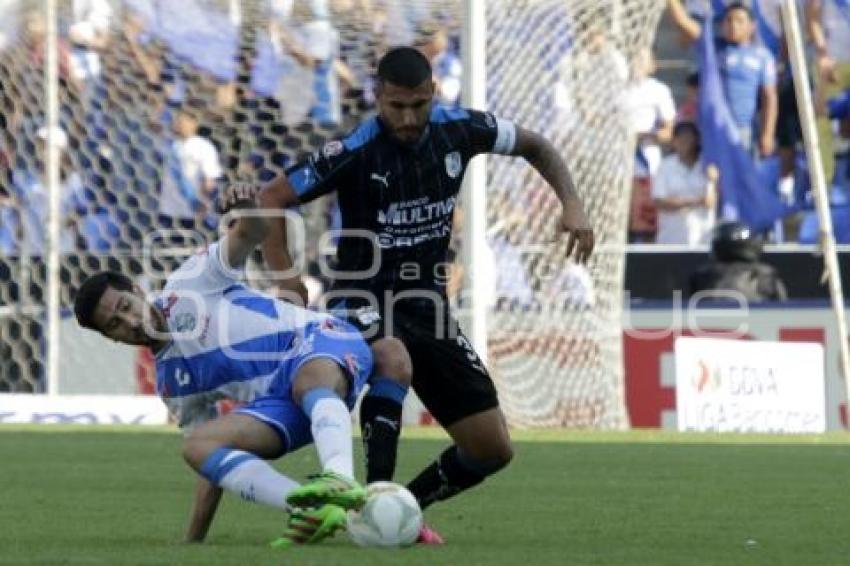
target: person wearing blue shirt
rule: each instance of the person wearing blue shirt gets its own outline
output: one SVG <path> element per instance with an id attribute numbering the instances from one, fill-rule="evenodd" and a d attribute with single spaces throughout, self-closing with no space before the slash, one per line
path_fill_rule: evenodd
<path id="1" fill-rule="evenodd" d="M 831 98 L 827 101 L 827 109 L 830 119 L 846 119 L 850 118 L 850 88 L 842 93 L 835 97 Z"/>
<path id="2" fill-rule="evenodd" d="M 764 157 L 774 153 L 778 103 L 775 61 L 769 50 L 754 42 L 756 28 L 752 10 L 741 2 L 733 2 L 727 6 L 723 16 L 722 35 L 716 43 L 718 57 L 727 104 L 738 130 L 741 144 L 749 150 L 758 149 L 758 153 Z M 702 35 L 703 25 L 685 10 L 680 0 L 668 0 L 668 9 L 673 20 L 690 41 L 695 41 Z"/>
<path id="3" fill-rule="evenodd" d="M 435 26 L 424 26 L 420 31 L 420 38 L 415 46 L 428 58 L 431 63 L 436 83 L 436 95 L 439 103 L 449 106 L 456 107 L 460 105 L 462 75 L 463 70 L 461 60 L 451 48 L 449 39 L 445 29 L 440 28 Z"/>

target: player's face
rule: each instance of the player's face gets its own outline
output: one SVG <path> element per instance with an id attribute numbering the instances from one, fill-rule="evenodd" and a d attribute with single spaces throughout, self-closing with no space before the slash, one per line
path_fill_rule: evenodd
<path id="1" fill-rule="evenodd" d="M 747 11 L 742 9 L 734 9 L 727 12 L 724 18 L 723 27 L 724 38 L 729 42 L 738 44 L 745 43 L 750 41 L 754 32 L 754 25 Z"/>
<path id="2" fill-rule="evenodd" d="M 420 139 L 428 123 L 435 90 L 434 82 L 430 79 L 411 89 L 384 82 L 379 85 L 376 98 L 380 117 L 382 121 L 396 139 L 405 144 L 414 144 Z"/>
<path id="3" fill-rule="evenodd" d="M 154 338 L 148 335 L 145 329 L 154 326 L 159 326 L 159 320 L 161 316 L 154 306 L 147 302 L 138 288 L 131 291 L 117 290 L 109 287 L 101 297 L 94 314 L 94 323 L 103 335 L 113 340 L 130 345 L 150 345 L 155 342 Z"/>

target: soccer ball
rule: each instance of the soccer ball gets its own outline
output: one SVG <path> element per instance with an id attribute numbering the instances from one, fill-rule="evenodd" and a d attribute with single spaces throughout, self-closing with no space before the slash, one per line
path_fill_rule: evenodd
<path id="1" fill-rule="evenodd" d="M 390 482 L 375 482 L 367 485 L 367 499 L 362 509 L 358 511 L 350 511 L 348 515 L 347 528 L 350 537 L 358 546 L 400 547 L 409 545 L 416 541 L 422 525 L 422 512 L 414 496 L 403 486 Z"/>

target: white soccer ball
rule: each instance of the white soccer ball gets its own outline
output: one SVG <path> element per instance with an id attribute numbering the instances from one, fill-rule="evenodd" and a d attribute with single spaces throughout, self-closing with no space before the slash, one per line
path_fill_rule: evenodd
<path id="1" fill-rule="evenodd" d="M 358 546 L 398 547 L 410 545 L 416 541 L 422 525 L 422 512 L 414 496 L 403 486 L 390 482 L 375 482 L 368 485 L 366 503 L 360 511 L 349 511 L 347 529 L 350 537 Z"/>

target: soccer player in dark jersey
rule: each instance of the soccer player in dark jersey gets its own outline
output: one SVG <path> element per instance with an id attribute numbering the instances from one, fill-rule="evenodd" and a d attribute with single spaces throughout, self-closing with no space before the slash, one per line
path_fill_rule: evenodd
<path id="1" fill-rule="evenodd" d="M 436 106 L 430 62 L 417 50 L 401 46 L 388 51 L 378 64 L 377 116 L 363 122 L 346 137 L 330 142 L 263 188 L 261 196 L 263 207 L 278 208 L 304 203 L 336 190 L 344 227 L 337 247 L 337 278 L 325 301 L 330 311 L 357 324 L 372 343 L 377 371 L 360 409 L 367 460 L 367 482 L 390 479 L 394 471 L 405 379 L 412 369 L 412 386 L 428 410 L 450 435 L 454 443 L 407 485 L 423 508 L 476 485 L 508 464 L 513 454 L 509 434 L 492 379 L 448 310 L 444 279 L 454 208 L 467 163 L 477 154 L 490 153 L 524 157 L 553 188 L 562 205 L 557 228 L 568 235 L 567 254 L 584 264 L 593 250 L 594 236 L 565 164 L 557 150 L 543 137 L 484 111 Z M 263 249 L 271 268 L 281 271 L 289 267 L 282 246 L 285 226 L 275 222 Z"/>

